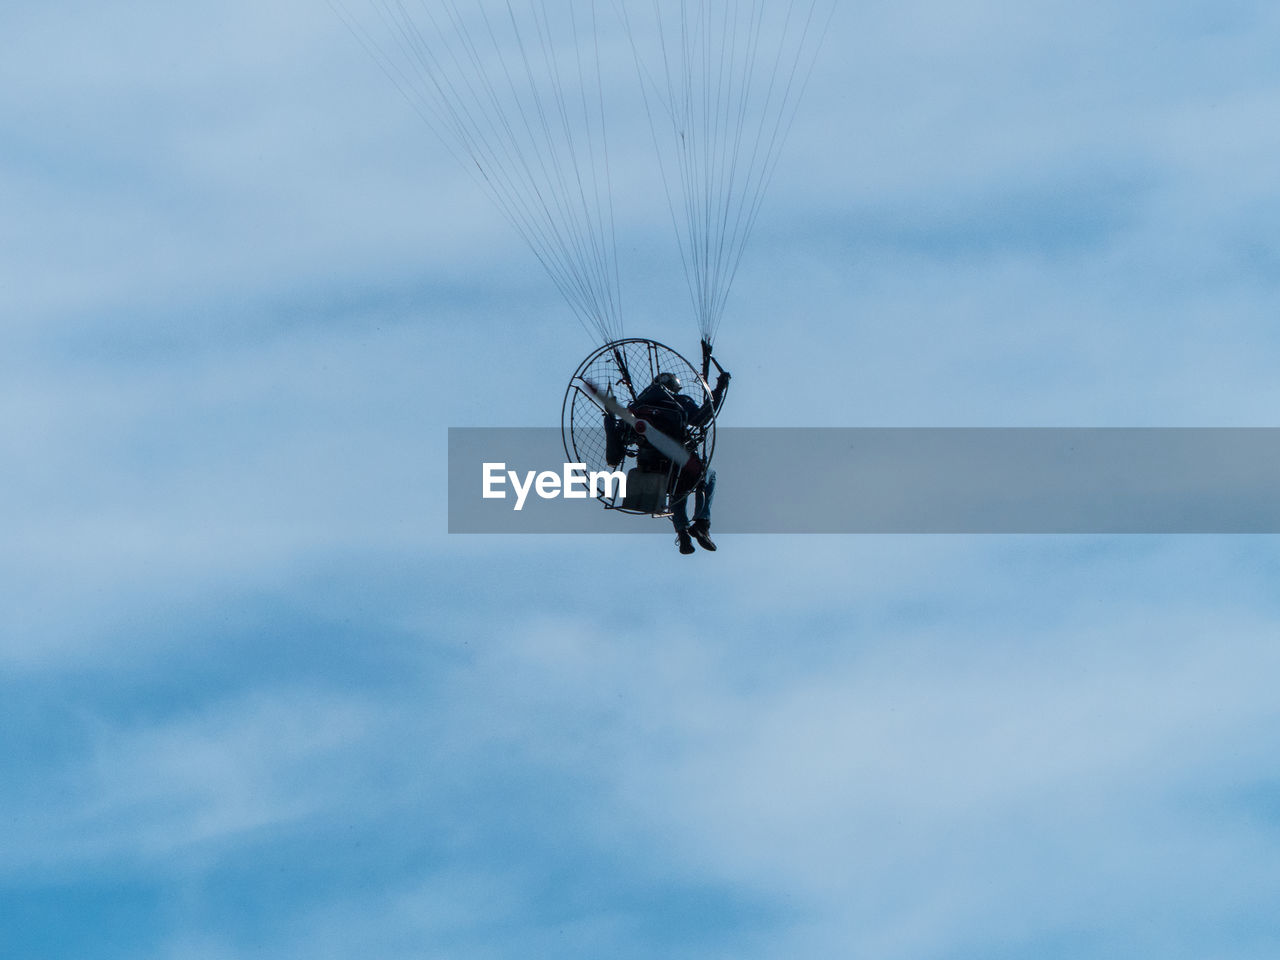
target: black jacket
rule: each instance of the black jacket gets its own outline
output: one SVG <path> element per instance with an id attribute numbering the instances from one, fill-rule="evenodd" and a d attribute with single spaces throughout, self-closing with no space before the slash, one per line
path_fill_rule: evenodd
<path id="1" fill-rule="evenodd" d="M 680 428 L 684 431 L 683 436 L 677 432 L 668 434 L 685 442 L 689 440 L 688 431 L 704 426 L 709 423 L 722 404 L 727 381 L 722 377 L 717 383 L 710 398 L 700 406 L 694 399 L 683 393 L 673 394 L 657 384 L 652 384 L 643 391 L 631 406 L 633 411 L 638 407 L 645 406 L 678 410 L 681 421 Z M 655 422 L 654 426 L 667 432 L 659 423 Z"/>
<path id="2" fill-rule="evenodd" d="M 640 393 L 629 408 L 636 416 L 649 422 L 654 428 L 686 445 L 692 444 L 691 431 L 706 425 L 718 411 L 723 401 L 728 380 L 727 376 L 719 378 L 710 398 L 700 406 L 694 399 L 682 393 L 675 394 L 654 383 Z M 625 445 L 636 440 L 640 442 L 639 459 L 646 468 L 655 468 L 658 461 L 666 461 L 650 444 L 635 436 L 634 431 L 606 412 L 604 419 L 606 442 L 606 461 L 611 466 L 617 467 L 624 458 Z"/>

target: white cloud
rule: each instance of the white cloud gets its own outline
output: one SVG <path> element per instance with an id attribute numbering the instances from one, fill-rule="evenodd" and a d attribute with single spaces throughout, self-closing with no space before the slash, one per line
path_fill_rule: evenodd
<path id="1" fill-rule="evenodd" d="M 6 848 L 2 860 L 6 873 L 57 876 L 110 863 L 120 865 L 165 864 L 166 871 L 185 861 L 208 862 L 211 855 L 324 813 L 356 774 L 352 762 L 369 738 L 377 715 L 357 702 L 301 690 L 271 690 L 181 714 L 169 720 L 120 723 L 93 716 L 86 705 L 82 718 L 90 737 L 89 754 L 30 783 L 24 805 L 8 814 L 24 827 Z"/>
<path id="2" fill-rule="evenodd" d="M 1275 731 L 1271 541 L 729 537 L 716 557 L 677 558 L 667 537 L 461 540 L 443 537 L 444 426 L 553 422 L 565 377 L 587 345 L 507 228 L 437 148 L 322 4 L 292 2 L 201 11 L 154 4 L 7 5 L 0 34 L 7 212 L 0 224 L 4 528 L 0 662 L 10 680 L 56 709 L 66 678 L 86 675 L 134 705 L 86 699 L 87 754 L 49 738 L 49 763 L 6 797 L 10 872 L 165 871 L 199 853 L 196 871 L 335 816 L 373 817 L 387 801 L 430 796 L 482 836 L 538 798 L 523 781 L 486 811 L 467 804 L 495 760 L 520 765 L 571 800 L 577 841 L 646 876 L 747 893 L 781 913 L 758 955 L 926 957 L 1085 931 L 1113 952 L 1232 953 L 1231 931 L 1262 915 L 1274 878 L 1274 823 L 1232 804 L 1270 774 Z M 1279 399 L 1274 381 L 1275 11 L 1258 5 L 916 4 L 846 5 L 829 41 L 723 330 L 724 359 L 738 376 L 730 415 L 737 424 L 1265 423 Z M 261 595 L 318 603 L 300 583 L 339 568 L 345 587 L 324 600 L 410 677 L 394 698 L 340 672 L 324 693 L 232 671 L 227 692 L 199 688 L 190 712 L 163 710 L 136 681 L 196 636 L 217 643 L 209 607 Z M 395 891 L 374 899 L 354 874 L 283 921 L 269 955 L 324 956 L 379 930 L 390 954 L 489 922 L 488 908 L 537 911 L 528 876 L 495 876 L 464 842 L 449 869 L 378 878 Z M 630 294 L 634 314 L 663 338 L 692 328 L 667 308 L 680 277 L 650 276 Z M 235 917 L 215 914 L 174 936 L 173 957 L 233 956 Z M 651 269 L 665 213 L 647 194 L 623 204 L 631 255 Z M 603 900 L 581 917 L 580 954 L 629 932 Z M 384 596 L 352 571 L 366 562 L 410 571 Z M 533 917 L 527 942 L 556 943 Z M 291 649 L 262 627 L 265 652 Z"/>

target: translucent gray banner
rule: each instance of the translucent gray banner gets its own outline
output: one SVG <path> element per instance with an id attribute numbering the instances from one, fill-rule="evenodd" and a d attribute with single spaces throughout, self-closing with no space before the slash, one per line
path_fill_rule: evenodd
<path id="1" fill-rule="evenodd" d="M 958 428 L 721 428 L 713 464 L 718 480 L 713 507 L 713 529 L 726 533 L 1280 533 L 1280 428 Z M 665 521 L 620 514 L 591 499 L 564 499 L 561 481 L 544 480 L 541 497 L 529 473 L 564 474 L 565 458 L 559 430 L 551 428 L 454 428 L 449 431 L 449 532 L 454 533 L 652 533 L 667 529 Z M 527 491 L 517 511 L 518 485 Z M 487 463 L 490 498 L 484 497 Z"/>

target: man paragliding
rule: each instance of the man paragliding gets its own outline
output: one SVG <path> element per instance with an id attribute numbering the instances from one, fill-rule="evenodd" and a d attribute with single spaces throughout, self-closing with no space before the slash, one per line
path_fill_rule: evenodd
<path id="1" fill-rule="evenodd" d="M 415 5 L 373 0 L 328 0 L 344 22 L 527 244 L 596 346 L 571 378 L 560 416 L 567 463 L 617 468 L 634 456 L 624 492 L 596 496 L 605 508 L 636 516 L 671 517 L 682 553 L 716 549 L 709 535 L 716 419 L 730 377 L 720 368 L 714 392 L 708 385 L 710 356 L 746 248 L 837 0 L 725 0 L 600 4 L 595 0 L 513 3 L 508 0 L 439 0 Z M 641 198 L 644 179 L 628 184 L 609 157 L 614 111 L 635 103 L 635 92 L 643 102 L 703 352 L 701 371 L 659 341 L 624 336 L 618 237 L 628 224 L 615 220 L 616 198 Z M 625 81 L 609 51 L 631 50 L 635 80 Z"/>
<path id="2" fill-rule="evenodd" d="M 659 372 L 626 410 L 628 417 L 620 418 L 608 411 L 605 415 L 605 430 L 610 451 L 609 460 L 620 462 L 627 444 L 635 442 L 638 476 L 663 476 L 680 553 L 692 555 L 694 539 L 704 550 L 715 551 L 716 545 L 710 536 L 711 509 L 717 474 L 698 457 L 698 436 L 719 412 L 731 378 L 729 372 L 721 370 L 709 397 L 701 405 L 685 393 L 679 377 L 671 372 Z M 694 499 L 694 517 L 689 518 L 688 499 Z M 674 452 L 667 446 L 673 441 L 680 446 Z"/>

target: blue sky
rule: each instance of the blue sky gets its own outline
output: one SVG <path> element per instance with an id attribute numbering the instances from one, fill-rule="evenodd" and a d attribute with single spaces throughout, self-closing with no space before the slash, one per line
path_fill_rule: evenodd
<path id="1" fill-rule="evenodd" d="M 0 12 L 0 803 L 0 955 L 175 960 L 568 956 L 969 958 L 1274 957 L 1280 948 L 1280 809 L 1276 543 L 1272 537 L 725 537 L 716 556 L 678 557 L 669 537 L 449 538 L 443 499 L 447 426 L 554 425 L 565 379 L 591 346 L 526 251 L 322 4 L 17 3 Z M 1126 426 L 1274 425 L 1280 296 L 1279 9 L 1266 3 L 929 2 L 841 4 L 721 331 L 735 425 Z M 641 197 L 620 200 L 629 330 L 693 348 L 662 213 Z"/>

